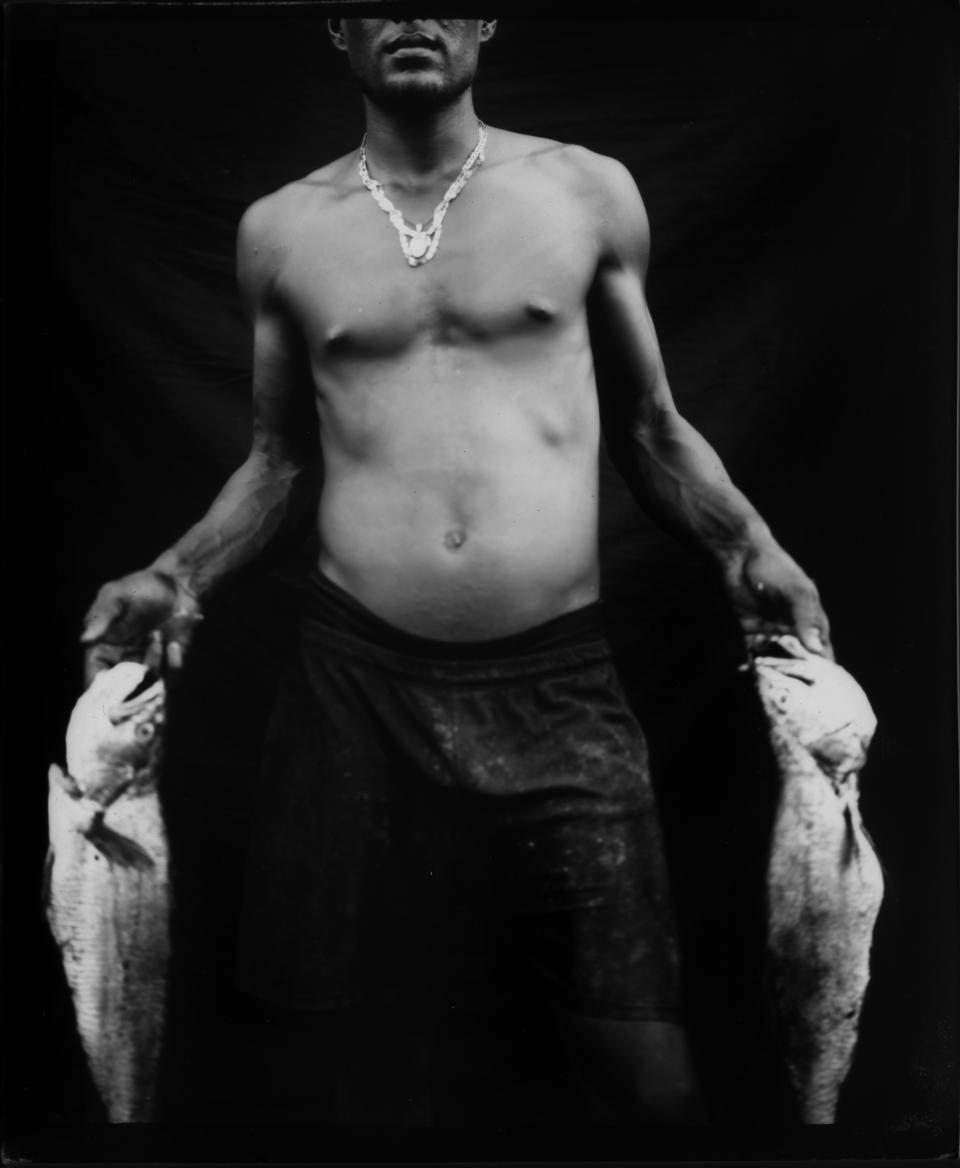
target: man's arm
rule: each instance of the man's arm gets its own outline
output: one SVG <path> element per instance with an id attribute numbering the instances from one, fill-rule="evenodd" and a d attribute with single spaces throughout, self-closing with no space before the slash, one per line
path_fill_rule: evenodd
<path id="1" fill-rule="evenodd" d="M 650 247 L 649 226 L 642 200 L 628 171 L 618 163 L 592 155 L 590 162 L 601 234 L 600 260 L 589 302 L 591 341 L 595 351 L 604 435 L 609 454 L 639 503 L 660 525 L 716 563 L 745 632 L 749 635 L 767 631 L 794 631 L 808 649 L 831 656 L 829 625 L 813 582 L 778 544 L 760 515 L 732 482 L 714 449 L 677 411 L 671 392 L 644 292 Z"/>
<path id="2" fill-rule="evenodd" d="M 305 343 L 276 294 L 276 276 L 283 249 L 276 239 L 272 199 L 250 207 L 241 223 L 238 238 L 238 277 L 243 301 L 254 326 L 253 441 L 246 460 L 227 482 L 203 518 L 147 568 L 103 586 L 87 615 L 81 641 L 89 646 L 87 677 L 125 657 L 143 657 L 149 650 L 156 665 L 164 656 L 168 665 L 178 668 L 206 596 L 259 556 L 302 517 L 305 505 L 316 499 L 320 459 L 313 385 Z"/>

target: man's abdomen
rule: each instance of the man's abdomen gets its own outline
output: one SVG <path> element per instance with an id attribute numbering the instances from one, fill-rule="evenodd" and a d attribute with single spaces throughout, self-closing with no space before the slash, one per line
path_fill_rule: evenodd
<path id="1" fill-rule="evenodd" d="M 424 417 L 409 433 L 402 427 L 371 456 L 353 460 L 328 453 L 319 518 L 322 571 L 377 615 L 402 629 L 427 637 L 467 641 L 511 634 L 591 602 L 598 595 L 596 434 L 587 432 L 561 438 L 546 434 L 525 412 L 491 411 L 488 418 L 432 432 Z"/>

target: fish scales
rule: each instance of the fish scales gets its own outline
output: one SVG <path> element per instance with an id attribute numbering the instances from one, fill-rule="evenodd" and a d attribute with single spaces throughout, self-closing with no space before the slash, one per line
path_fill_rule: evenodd
<path id="1" fill-rule="evenodd" d="M 767 719 L 780 782 L 767 871 L 767 985 L 779 1042 L 803 1120 L 814 1125 L 835 1122 L 840 1089 L 852 1063 L 867 983 L 873 931 L 883 896 L 883 873 L 859 812 L 859 777 L 877 721 L 863 690 L 846 670 L 805 650 L 796 637 L 769 637 L 755 652 L 752 669 Z"/>
<path id="2" fill-rule="evenodd" d="M 170 891 L 167 840 L 157 786 L 165 696 L 163 684 L 138 663 L 125 662 L 99 675 L 76 705 L 67 730 L 67 771 L 55 765 L 50 768 L 48 808 L 50 839 L 47 880 L 47 918 L 60 949 L 66 978 L 72 996 L 78 1029 L 91 1074 L 111 1122 L 146 1122 L 156 1116 L 156 1077 L 162 1043 L 169 944 Z"/>

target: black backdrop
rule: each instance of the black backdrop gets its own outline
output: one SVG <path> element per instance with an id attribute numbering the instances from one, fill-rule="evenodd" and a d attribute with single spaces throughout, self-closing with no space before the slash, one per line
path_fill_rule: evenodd
<path id="1" fill-rule="evenodd" d="M 709 18 L 691 9 L 628 19 L 507 19 L 484 52 L 475 100 L 488 123 L 581 143 L 624 160 L 642 188 L 654 233 L 649 295 L 675 395 L 787 546 L 817 580 L 833 624 L 838 658 L 868 690 L 881 724 L 863 780 L 863 810 L 888 874 L 859 1051 L 842 1103 L 837 1148 L 866 1156 L 951 1149 L 956 1112 L 957 860 L 955 613 L 956 19 L 948 3 L 756 10 L 732 4 Z M 249 434 L 249 338 L 233 285 L 236 221 L 250 201 L 358 143 L 361 107 L 340 57 L 327 45 L 320 8 L 231 6 L 23 6 L 8 15 L 11 111 L 8 246 L 13 266 L 6 401 L 9 535 L 19 602 L 10 608 L 17 669 L 43 661 L 43 701 L 13 673 L 15 693 L 27 697 L 8 738 L 31 744 L 5 792 L 9 843 L 5 996 L 9 1131 L 87 1134 L 101 1118 L 85 1077 L 54 950 L 40 914 L 47 762 L 61 758 L 64 722 L 80 688 L 79 619 L 101 581 L 145 564 L 196 518 L 245 452 Z M 708 574 L 640 515 L 610 467 L 604 463 L 601 550 L 609 624 L 629 691 L 650 732 L 687 956 L 688 999 L 701 1074 L 713 1111 L 727 1132 L 790 1131 L 791 1116 L 764 1030 L 756 910 L 773 779 L 733 637 Z M 327 1117 L 296 1110 L 288 1071 L 301 1077 L 309 1046 L 240 1000 L 230 985 L 233 930 L 249 788 L 278 663 L 293 634 L 302 551 L 264 575 L 248 577 L 212 607 L 173 705 L 165 786 L 177 902 L 169 1048 L 164 1077 L 169 1123 L 237 1128 L 264 1119 L 271 1085 L 295 1122 Z M 552 1129 L 570 1112 L 545 1025 L 529 1003 L 477 1001 L 448 1021 L 439 1101 L 445 1123 Z M 35 574 L 46 556 L 46 608 L 33 620 Z M 799 1148 L 773 1139 L 765 1155 Z"/>

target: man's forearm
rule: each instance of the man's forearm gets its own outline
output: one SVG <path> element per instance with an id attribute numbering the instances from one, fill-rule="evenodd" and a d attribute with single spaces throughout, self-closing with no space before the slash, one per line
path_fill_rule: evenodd
<path id="1" fill-rule="evenodd" d="M 155 560 L 150 568 L 169 577 L 190 596 L 199 599 L 254 560 L 292 528 L 303 515 L 304 508 L 316 495 L 314 479 L 302 467 L 255 451 L 229 479 L 204 517 L 174 545 Z"/>
<path id="2" fill-rule="evenodd" d="M 672 410 L 661 410 L 656 418 L 609 442 L 610 453 L 642 506 L 666 529 L 707 556 L 718 567 L 729 598 L 747 636 L 763 638 L 786 630 L 797 636 L 808 651 L 832 657 L 829 624 L 815 584 L 777 542 L 765 522 L 742 493 L 733 485 L 716 453 L 695 429 Z"/>
<path id="3" fill-rule="evenodd" d="M 755 550 L 775 543 L 770 529 L 746 497 L 735 487 L 715 451 L 689 423 L 674 411 L 663 411 L 646 425 L 608 445 L 612 458 L 639 503 L 662 527 L 727 570 Z"/>

